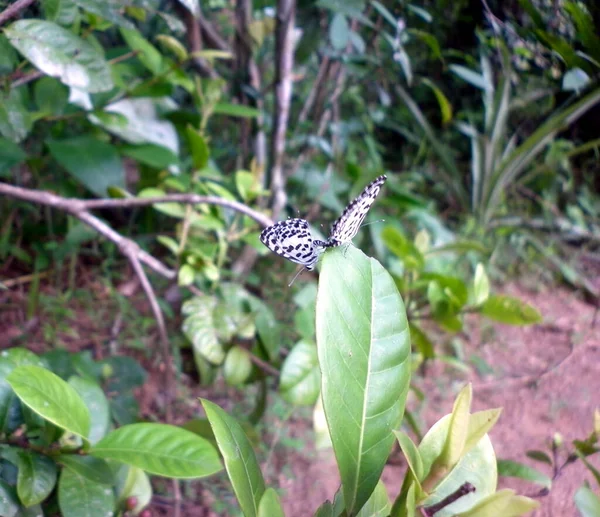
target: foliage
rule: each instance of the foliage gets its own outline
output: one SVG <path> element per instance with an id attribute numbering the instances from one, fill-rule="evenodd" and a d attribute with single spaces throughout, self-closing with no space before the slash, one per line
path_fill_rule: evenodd
<path id="1" fill-rule="evenodd" d="M 124 357 L 96 363 L 84 354 L 77 356 L 52 354 L 48 357 L 39 357 L 23 348 L 12 348 L 2 353 L 0 360 L 0 390 L 1 433 L 6 437 L 0 449 L 2 467 L 2 516 L 23 515 L 34 508 L 39 513 L 57 503 L 63 516 L 108 515 L 124 510 L 141 511 L 150 501 L 152 490 L 146 473 L 175 478 L 195 478 L 208 476 L 221 469 L 220 459 L 211 443 L 191 432 L 174 426 L 154 423 L 127 423 L 115 429 L 113 423 L 123 420 L 123 404 L 129 395 L 126 390 L 143 382 L 143 370 L 132 360 Z M 110 394 L 114 389 L 118 395 L 110 401 L 104 390 Z M 46 368 L 53 363 L 61 377 Z M 137 499 L 133 506 L 126 506 L 131 495 Z"/>

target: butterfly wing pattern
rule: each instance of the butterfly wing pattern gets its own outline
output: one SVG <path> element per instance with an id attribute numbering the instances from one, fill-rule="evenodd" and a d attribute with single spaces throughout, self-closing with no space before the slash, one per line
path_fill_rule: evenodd
<path id="1" fill-rule="evenodd" d="M 260 235 L 261 242 L 273 252 L 295 263 L 303 265 L 307 270 L 313 270 L 319 256 L 320 247 L 317 243 L 322 241 L 313 241 L 309 228 L 309 224 L 306 220 L 298 218 L 291 218 L 277 223 L 264 229 Z"/>
<path id="2" fill-rule="evenodd" d="M 342 214 L 333 224 L 331 230 L 328 240 L 325 244 L 325 247 L 334 247 L 351 241 L 357 233 L 371 206 L 374 202 L 387 178 L 387 175 L 381 175 L 374 180 L 365 187 L 359 196 L 354 199 L 344 210 Z"/>

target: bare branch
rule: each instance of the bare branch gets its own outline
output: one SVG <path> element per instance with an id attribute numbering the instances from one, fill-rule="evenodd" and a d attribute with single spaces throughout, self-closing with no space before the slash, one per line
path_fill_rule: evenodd
<path id="1" fill-rule="evenodd" d="M 1 25 L 11 18 L 17 16 L 21 11 L 25 9 L 35 1 L 33 0 L 18 0 L 8 7 L 2 12 L 0 14 L 0 25 Z"/>
<path id="2" fill-rule="evenodd" d="M 277 0 L 276 47 L 275 94 L 274 127 L 271 148 L 271 180 L 270 184 L 273 197 L 273 203 L 272 210 L 274 218 L 278 217 L 286 202 L 284 164 L 285 149 L 292 90 L 292 74 L 294 45 L 293 40 L 293 34 L 295 15 L 295 0 Z"/>

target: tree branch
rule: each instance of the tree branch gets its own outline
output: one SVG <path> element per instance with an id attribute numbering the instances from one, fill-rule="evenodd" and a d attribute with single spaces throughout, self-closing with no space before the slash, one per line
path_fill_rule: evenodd
<path id="1" fill-rule="evenodd" d="M 274 127 L 271 148 L 271 172 L 270 185 L 273 198 L 272 213 L 276 220 L 286 203 L 284 165 L 285 148 L 292 90 L 292 74 L 294 45 L 293 40 L 293 34 L 295 14 L 295 0 L 277 0 L 276 42 L 275 47 L 276 51 L 275 90 Z"/>
<path id="2" fill-rule="evenodd" d="M 0 25 L 1 25 L 11 18 L 17 16 L 21 11 L 25 9 L 35 1 L 33 0 L 18 0 L 8 7 L 2 12 L 0 14 Z"/>

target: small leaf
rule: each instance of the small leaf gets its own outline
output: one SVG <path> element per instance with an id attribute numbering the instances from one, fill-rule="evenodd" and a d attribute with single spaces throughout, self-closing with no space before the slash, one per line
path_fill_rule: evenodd
<path id="1" fill-rule="evenodd" d="M 203 136 L 191 126 L 186 126 L 186 133 L 188 141 L 188 144 L 191 150 L 193 167 L 197 170 L 202 170 L 207 166 L 210 155 L 210 151 Z"/>
<path id="2" fill-rule="evenodd" d="M 152 474 L 180 479 L 187 479 L 205 477 L 218 472 L 222 468 L 216 451 L 208 441 L 188 431 L 171 425 L 147 423 L 140 423 L 125 426 L 111 432 L 90 449 L 89 453 L 95 457 L 114 460 L 140 468 Z"/>
<path id="3" fill-rule="evenodd" d="M 21 401 L 35 412 L 62 429 L 81 437 L 87 439 L 90 426 L 90 417 L 89 412 L 83 401 L 72 387 L 55 374 L 41 367 L 31 365 L 29 366 L 20 366 L 13 370 L 7 378 L 7 380 Z"/>
<path id="4" fill-rule="evenodd" d="M 121 28 L 120 31 L 129 48 L 137 53 L 137 57 L 147 69 L 151 71 L 155 76 L 163 72 L 164 66 L 163 58 L 160 52 L 142 36 L 142 34 L 134 28 Z"/>
<path id="5" fill-rule="evenodd" d="M 200 399 L 212 427 L 220 451 L 225 463 L 226 469 L 240 507 L 246 517 L 254 517 L 258 515 L 260 501 L 265 493 L 265 483 L 253 449 L 246 435 L 238 422 L 217 405 L 205 399 Z"/>
<path id="6" fill-rule="evenodd" d="M 481 308 L 481 314 L 493 320 L 510 325 L 527 325 L 542 322 L 542 315 L 532 306 L 520 300 L 520 299 L 502 295 L 491 295 Z"/>
<path id="7" fill-rule="evenodd" d="M 452 106 L 449 100 L 439 87 L 430 80 L 422 77 L 421 82 L 429 87 L 433 91 L 439 106 L 441 114 L 441 120 L 443 125 L 448 124 L 452 120 L 453 114 Z"/>
<path id="8" fill-rule="evenodd" d="M 0 137 L 0 177 L 10 177 L 10 169 L 15 166 L 23 162 L 28 157 L 25 153 L 17 144 L 12 141 L 2 137 Z"/>
<path id="9" fill-rule="evenodd" d="M 75 389 L 86 405 L 89 411 L 90 417 L 90 429 L 88 439 L 93 444 L 105 436 L 108 431 L 110 424 L 110 412 L 109 403 L 102 389 L 97 383 L 90 379 L 76 376 L 69 379 L 69 384 Z"/>
<path id="10" fill-rule="evenodd" d="M 0 514 L 4 517 L 16 517 L 18 513 L 22 506 L 19 504 L 17 496 L 13 488 L 2 480 L 0 480 Z"/>
<path id="11" fill-rule="evenodd" d="M 34 452 L 24 450 L 19 452 L 19 459 L 17 485 L 17 491 L 20 501 L 27 507 L 40 503 L 45 500 L 54 488 L 57 477 L 57 466 L 50 458 Z"/>
<path id="12" fill-rule="evenodd" d="M 550 457 L 546 452 L 538 450 L 531 450 L 526 452 L 527 457 L 528 457 L 534 460 L 547 464 L 551 466 L 553 465 L 552 459 Z"/>
<path id="13" fill-rule="evenodd" d="M 598 517 L 600 514 L 600 497 L 593 492 L 587 486 L 582 486 L 577 491 L 574 498 L 577 508 L 581 513 L 582 517 Z"/>
<path id="14" fill-rule="evenodd" d="M 126 466 L 124 466 L 119 470 L 117 482 L 117 492 L 118 502 L 121 507 L 124 507 L 129 498 L 135 498 L 137 504 L 130 510 L 133 515 L 138 515 L 151 501 L 153 490 L 148 476 L 142 469 Z"/>
<path id="15" fill-rule="evenodd" d="M 120 26 L 124 27 L 133 28 L 133 24 L 119 13 L 123 8 L 123 3 L 119 0 L 73 0 L 73 2 L 86 11 L 97 15 Z"/>
<path id="16" fill-rule="evenodd" d="M 489 297 L 490 292 L 489 285 L 489 280 L 485 271 L 483 264 L 477 263 L 474 279 L 474 305 L 480 305 L 487 301 Z"/>
<path id="17" fill-rule="evenodd" d="M 497 460 L 499 476 L 512 477 L 533 482 L 545 488 L 550 489 L 552 485 L 552 480 L 547 476 L 541 473 L 535 469 L 521 463 L 509 460 Z"/>
<path id="18" fill-rule="evenodd" d="M 299 341 L 292 349 L 283 364 L 281 371 L 279 388 L 282 396 L 286 401 L 294 405 L 312 405 L 316 402 L 320 392 L 321 375 L 318 363 L 317 350 L 315 345 L 306 341 Z"/>
<path id="19" fill-rule="evenodd" d="M 253 367 L 248 351 L 243 348 L 238 346 L 233 346 L 228 352 L 223 365 L 223 374 L 227 383 L 233 386 L 238 386 L 243 384 L 251 375 Z"/>
<path id="20" fill-rule="evenodd" d="M 484 76 L 470 69 L 460 65 L 449 65 L 449 69 L 456 75 L 475 87 L 487 92 L 492 92 L 494 89 L 493 85 L 488 82 Z"/>
<path id="21" fill-rule="evenodd" d="M 516 517 L 524 515 L 539 507 L 540 503 L 529 498 L 522 496 L 515 495 L 514 490 L 504 489 L 496 492 L 483 499 L 474 506 L 468 510 L 457 514 L 453 517 L 494 517 L 498 516 L 507 517 Z"/>
<path id="22" fill-rule="evenodd" d="M 227 103 L 217 103 L 214 107 L 214 113 L 224 115 L 243 118 L 254 118 L 260 116 L 261 112 L 260 110 L 247 106 L 235 104 Z"/>
<path id="23" fill-rule="evenodd" d="M 0 92 L 0 134 L 13 143 L 17 143 L 23 140 L 28 134 L 32 126 L 32 122 L 30 114 L 27 110 L 17 89 L 13 89 L 7 95 Z"/>
<path id="24" fill-rule="evenodd" d="M 58 463 L 84 477 L 96 484 L 107 485 L 109 486 L 114 484 L 114 476 L 112 470 L 104 460 L 90 456 L 80 456 L 73 454 L 65 454 L 55 457 Z"/>
<path id="25" fill-rule="evenodd" d="M 4 30 L 12 45 L 44 73 L 52 77 L 57 77 L 65 84 L 92 93 L 107 91 L 113 87 L 110 69 L 104 58 L 92 44 L 80 38 L 68 30 L 50 21 L 31 19 L 25 19 L 15 22 Z"/>
<path id="26" fill-rule="evenodd" d="M 286 517 L 281 506 L 281 503 L 276 491 L 272 488 L 268 488 L 264 493 L 260 501 L 258 511 L 258 517 Z"/>
<path id="27" fill-rule="evenodd" d="M 343 50 L 349 42 L 350 36 L 350 30 L 346 16 L 340 13 L 336 13 L 334 16 L 330 26 L 329 35 L 331 43 L 334 49 L 339 50 Z"/>

